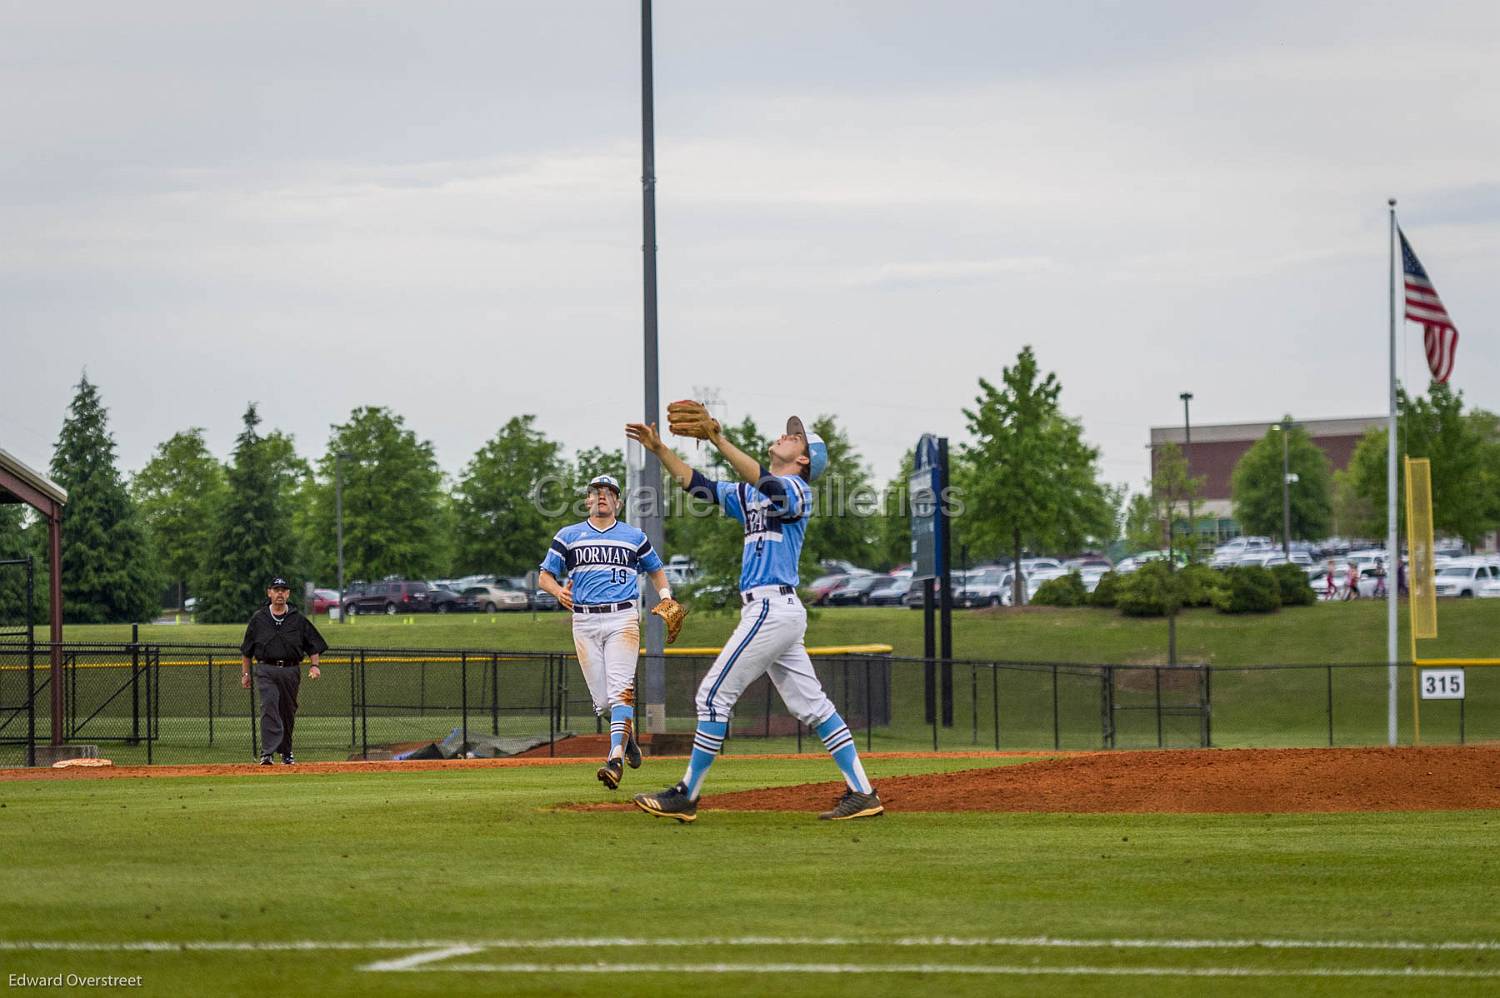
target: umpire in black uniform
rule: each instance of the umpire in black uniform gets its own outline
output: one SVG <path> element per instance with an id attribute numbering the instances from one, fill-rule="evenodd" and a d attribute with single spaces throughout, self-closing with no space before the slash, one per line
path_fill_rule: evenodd
<path id="1" fill-rule="evenodd" d="M 252 665 L 260 701 L 261 748 L 260 765 L 271 765 L 273 753 L 279 753 L 285 765 L 294 765 L 292 738 L 301 676 L 300 663 L 305 654 L 310 661 L 309 678 L 316 680 L 320 676 L 319 655 L 329 647 L 310 620 L 288 604 L 290 586 L 284 578 L 277 576 L 269 582 L 267 593 L 270 604 L 256 611 L 249 622 L 242 644 L 242 687 L 249 690 Z"/>

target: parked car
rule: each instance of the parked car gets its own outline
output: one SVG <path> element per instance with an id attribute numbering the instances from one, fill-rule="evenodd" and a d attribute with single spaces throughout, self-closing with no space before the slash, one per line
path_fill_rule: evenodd
<path id="1" fill-rule="evenodd" d="M 1128 574 L 1134 571 L 1144 564 L 1151 561 L 1166 561 L 1169 554 L 1163 550 L 1149 550 L 1140 552 L 1117 563 L 1114 570 L 1122 574 Z M 1187 557 L 1182 551 L 1176 551 L 1173 555 L 1174 560 L 1179 567 L 1187 563 Z M 1221 562 L 1216 558 L 1213 563 L 1214 567 L 1221 567 L 1225 564 L 1231 564 L 1235 562 Z"/>
<path id="2" fill-rule="evenodd" d="M 1245 537 L 1235 538 L 1216 548 L 1211 564 L 1217 567 L 1237 564 L 1242 556 L 1257 551 L 1269 551 L 1272 547 L 1270 539 L 1265 537 Z"/>
<path id="3" fill-rule="evenodd" d="M 455 609 L 468 612 L 494 613 L 504 611 L 519 610 L 523 611 L 529 608 L 530 602 L 526 592 L 497 582 L 493 584 L 484 584 L 467 587 L 460 596 Z"/>
<path id="4" fill-rule="evenodd" d="M 885 577 L 867 594 L 867 604 L 874 606 L 902 606 L 910 584 L 909 571 L 902 575 L 893 575 Z"/>
<path id="5" fill-rule="evenodd" d="M 371 613 L 382 613 L 393 615 L 399 612 L 426 612 L 431 609 L 430 588 L 425 581 L 389 580 L 364 585 L 359 593 L 353 594 L 345 593 L 344 612 L 349 616 Z"/>
<path id="6" fill-rule="evenodd" d="M 484 584 L 495 584 L 505 588 L 513 589 L 528 595 L 527 609 L 541 611 L 555 611 L 561 609 L 561 605 L 556 598 L 546 591 L 537 586 L 528 585 L 528 577 L 522 576 L 497 578 L 493 583 L 480 583 Z"/>
<path id="7" fill-rule="evenodd" d="M 818 577 L 804 587 L 806 602 L 816 605 L 824 605 L 830 593 L 842 586 L 853 577 L 846 573 L 837 573 Z"/>
<path id="8" fill-rule="evenodd" d="M 875 589 L 885 587 L 889 581 L 889 576 L 872 575 L 853 576 L 842 585 L 828 592 L 824 598 L 824 604 L 829 606 L 866 605 L 870 602 L 869 595 Z"/>
<path id="9" fill-rule="evenodd" d="M 1011 571 L 994 568 L 974 569 L 965 575 L 954 574 L 953 604 L 958 607 L 969 608 L 985 606 L 999 606 L 1009 602 L 1007 588 L 1012 575 Z"/>
<path id="10" fill-rule="evenodd" d="M 1436 595 L 1443 597 L 1473 598 L 1480 594 L 1481 587 L 1493 581 L 1500 580 L 1500 566 L 1470 559 L 1451 563 L 1436 572 L 1435 587 Z"/>
<path id="11" fill-rule="evenodd" d="M 309 612 L 313 614 L 321 614 L 326 613 L 332 608 L 340 606 L 340 598 L 337 590 L 322 588 L 314 589 L 314 595 Z"/>

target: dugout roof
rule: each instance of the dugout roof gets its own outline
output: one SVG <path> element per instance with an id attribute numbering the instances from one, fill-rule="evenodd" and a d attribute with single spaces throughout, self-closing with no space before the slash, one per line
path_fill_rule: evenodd
<path id="1" fill-rule="evenodd" d="M 4 450 L 0 448 L 0 503 L 12 504 L 23 501 L 48 517 L 55 517 L 68 498 L 66 491 L 45 476 L 31 468 Z"/>

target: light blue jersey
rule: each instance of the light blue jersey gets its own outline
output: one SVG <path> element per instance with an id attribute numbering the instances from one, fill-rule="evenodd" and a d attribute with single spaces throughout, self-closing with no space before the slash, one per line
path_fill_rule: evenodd
<path id="1" fill-rule="evenodd" d="M 556 534 L 540 567 L 560 580 L 566 575 L 573 582 L 572 597 L 576 605 L 600 605 L 635 600 L 638 596 L 638 573 L 662 570 L 662 563 L 646 535 L 639 528 L 618 520 L 608 529 L 601 530 L 586 520 L 565 527 Z"/>
<path id="2" fill-rule="evenodd" d="M 810 488 L 799 475 L 773 476 L 763 468 L 759 487 L 747 483 L 713 482 L 696 471 L 688 490 L 694 495 L 717 502 L 727 513 L 744 524 L 744 543 L 739 587 L 742 592 L 765 585 L 797 586 L 799 579 L 799 563 L 811 502 Z"/>

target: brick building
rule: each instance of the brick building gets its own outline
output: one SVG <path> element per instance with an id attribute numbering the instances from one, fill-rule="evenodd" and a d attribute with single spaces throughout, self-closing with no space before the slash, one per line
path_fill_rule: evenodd
<path id="1" fill-rule="evenodd" d="M 1232 476 L 1235 466 L 1254 443 L 1264 437 L 1275 419 L 1248 423 L 1195 425 L 1191 427 L 1191 444 L 1184 448 L 1191 475 L 1204 477 L 1203 489 L 1195 503 L 1197 517 L 1218 521 L 1216 528 L 1209 531 L 1217 539 L 1235 536 L 1240 532 L 1232 516 Z M 1328 456 L 1332 471 L 1346 469 L 1360 439 L 1370 430 L 1385 427 L 1386 417 L 1372 416 L 1340 419 L 1300 420 L 1296 422 Z M 1183 448 L 1185 437 L 1184 426 L 1178 425 L 1150 428 L 1153 477 L 1160 448 L 1168 442 Z M 1207 526 L 1200 521 L 1200 531 Z"/>

